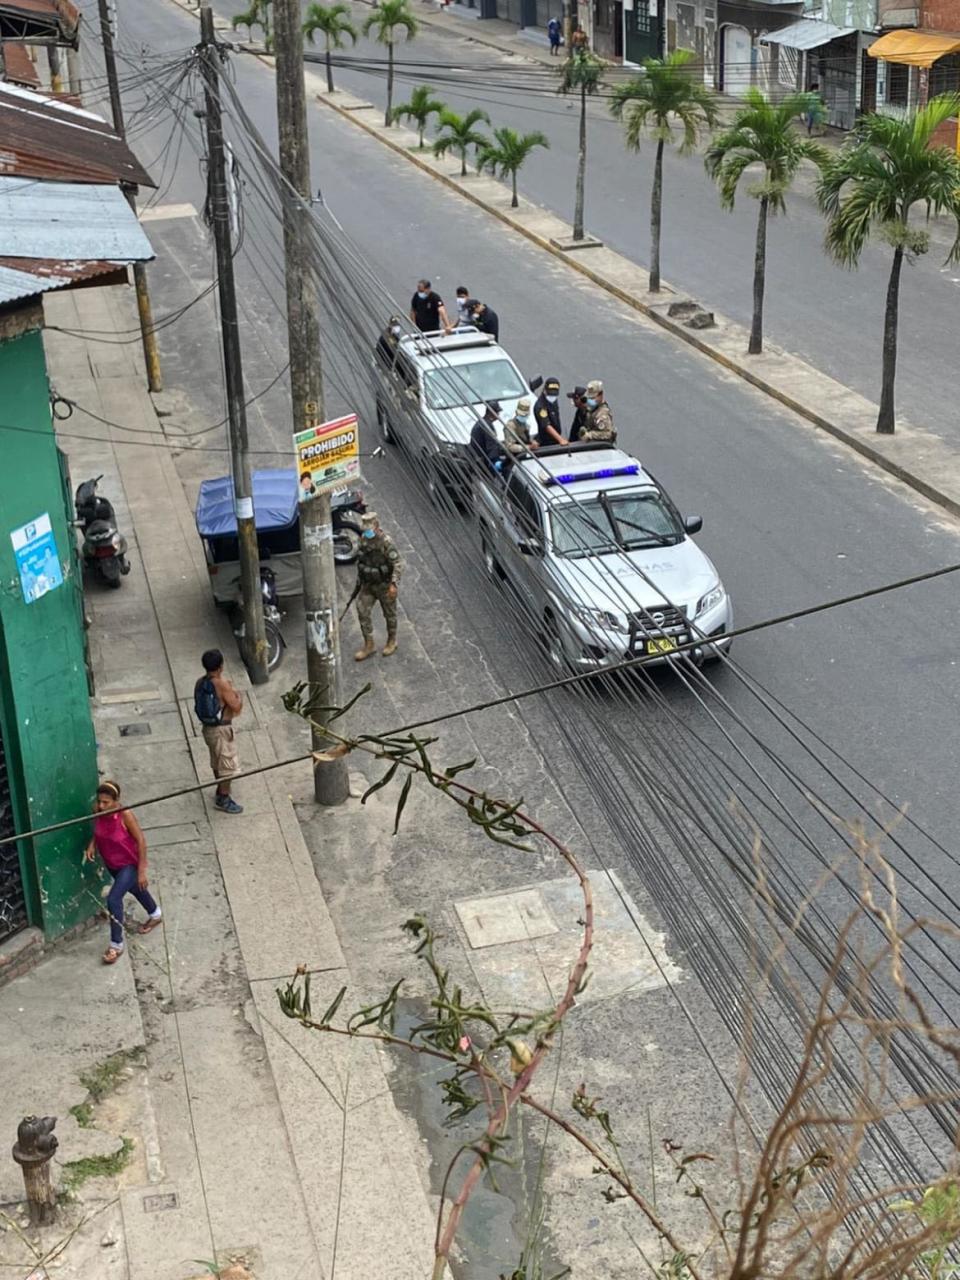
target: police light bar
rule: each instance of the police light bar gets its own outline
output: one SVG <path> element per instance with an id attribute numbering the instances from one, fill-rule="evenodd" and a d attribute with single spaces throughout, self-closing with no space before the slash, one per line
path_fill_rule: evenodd
<path id="1" fill-rule="evenodd" d="M 545 474 L 542 478 L 544 485 L 564 485 L 578 481 L 610 478 L 624 476 L 638 475 L 640 470 L 639 464 L 635 463 L 616 467 L 610 467 L 574 473 L 555 475 Z"/>

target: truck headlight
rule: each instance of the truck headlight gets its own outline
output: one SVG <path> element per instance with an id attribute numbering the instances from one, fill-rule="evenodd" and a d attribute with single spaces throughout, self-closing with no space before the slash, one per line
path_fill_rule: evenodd
<path id="1" fill-rule="evenodd" d="M 718 583 L 715 587 L 702 596 L 697 605 L 695 616 L 699 616 L 720 604 L 725 598 L 725 591 L 722 584 Z"/>
<path id="2" fill-rule="evenodd" d="M 588 627 L 599 627 L 605 630 L 626 633 L 629 629 L 625 619 L 611 611 L 582 607 L 578 607 L 574 610 L 578 618 Z"/>

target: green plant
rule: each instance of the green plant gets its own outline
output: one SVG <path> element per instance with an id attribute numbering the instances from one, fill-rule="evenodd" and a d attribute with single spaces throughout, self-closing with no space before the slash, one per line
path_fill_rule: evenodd
<path id="1" fill-rule="evenodd" d="M 718 115 L 715 97 L 696 76 L 693 53 L 687 50 L 676 50 L 663 59 L 651 58 L 645 60 L 643 74 L 615 87 L 610 109 L 613 115 L 624 122 L 624 141 L 629 150 L 638 151 L 644 136 L 657 140 L 650 210 L 651 244 L 649 278 L 650 292 L 659 292 L 664 148 L 674 140 L 674 124 L 680 124 L 682 135 L 679 149 L 682 154 L 697 146 L 702 130 L 716 126 Z"/>
<path id="2" fill-rule="evenodd" d="M 577 93 L 580 99 L 578 161 L 575 194 L 575 208 L 573 226 L 573 238 L 580 241 L 584 236 L 585 179 L 587 148 L 587 97 L 597 93 L 603 73 L 604 65 L 599 58 L 585 50 L 572 51 L 563 64 L 560 74 L 558 92 L 562 94 Z"/>
<path id="3" fill-rule="evenodd" d="M 823 106 L 819 97 L 812 93 L 791 94 L 776 102 L 769 101 L 759 90 L 752 88 L 746 92 L 746 104 L 736 112 L 732 125 L 714 138 L 706 153 L 705 160 L 707 171 L 717 184 L 723 209 L 732 210 L 741 176 L 754 166 L 761 166 L 764 174 L 747 192 L 759 201 L 753 284 L 753 311 L 748 354 L 759 354 L 762 350 L 766 255 L 766 236 L 768 215 L 786 212 L 785 197 L 803 161 L 810 161 L 820 167 L 826 164 L 828 156 L 824 148 L 799 134 L 793 124 L 798 117 L 809 115 L 816 119 L 822 118 Z"/>
<path id="4" fill-rule="evenodd" d="M 391 124 L 393 100 L 394 76 L 394 57 L 395 43 L 399 37 L 409 41 L 416 37 L 419 26 L 406 0 L 382 0 L 365 19 L 362 26 L 364 34 L 375 33 L 374 38 L 386 47 L 388 59 L 387 76 L 387 95 L 384 122 L 386 127 Z"/>
<path id="5" fill-rule="evenodd" d="M 73 1194 L 86 1182 L 94 1178 L 117 1177 L 129 1163 L 134 1147 L 133 1140 L 123 1135 L 119 1150 L 110 1156 L 92 1156 L 65 1163 L 63 1167 L 62 1183 L 64 1191 L 68 1194 Z"/>
<path id="6" fill-rule="evenodd" d="M 925 231 L 909 226 L 914 205 L 923 205 L 927 217 L 947 214 L 956 222 L 957 235 L 946 258 L 947 264 L 960 261 L 960 157 L 948 147 L 930 145 L 936 129 L 960 111 L 960 95 L 940 95 L 902 120 L 873 114 L 862 118 L 852 138 L 824 168 L 818 187 L 819 206 L 827 218 L 826 249 L 842 265 L 854 268 L 871 233 L 877 234 L 894 249 L 884 312 L 881 391 L 876 430 L 881 433 L 895 432 L 895 385 L 898 338 L 900 278 L 904 259 L 910 262 L 927 251 L 930 239 Z"/>
<path id="7" fill-rule="evenodd" d="M 434 154 L 439 157 L 452 150 L 459 156 L 461 163 L 461 178 L 467 175 L 466 155 L 471 146 L 478 150 L 488 142 L 488 136 L 476 130 L 475 126 L 481 122 L 490 125 L 490 119 L 487 113 L 479 108 L 472 109 L 467 115 L 462 117 L 446 107 L 440 114 L 438 122 L 438 134 L 433 146 Z"/>
<path id="8" fill-rule="evenodd" d="M 70 1107 L 69 1112 L 75 1119 L 80 1128 L 89 1128 L 93 1127 L 93 1104 L 88 1100 Z"/>
<path id="9" fill-rule="evenodd" d="M 305 38 L 313 45 L 315 33 L 322 32 L 325 38 L 325 57 L 328 92 L 334 93 L 334 84 L 332 70 L 332 49 L 342 49 L 344 37 L 348 37 L 354 45 L 358 37 L 357 31 L 350 20 L 350 7 L 344 3 L 337 3 L 330 5 L 315 2 L 310 4 L 306 12 L 303 30 Z"/>
<path id="10" fill-rule="evenodd" d="M 136 1048 L 132 1050 L 121 1050 L 98 1062 L 78 1077 L 80 1082 L 88 1091 L 88 1103 L 98 1103 L 117 1089 L 126 1077 L 129 1066 L 141 1056 L 142 1050 Z"/>
<path id="11" fill-rule="evenodd" d="M 919 1258 L 931 1280 L 942 1280 L 957 1273 L 958 1266 L 950 1260 L 951 1251 L 960 1238 L 960 1185 L 954 1180 L 926 1187 L 919 1201 L 904 1200 L 893 1203 L 889 1207 L 892 1212 L 909 1212 L 915 1214 L 920 1220 L 926 1233 L 931 1237 L 930 1246 L 920 1253 Z"/>
<path id="12" fill-rule="evenodd" d="M 424 144 L 424 131 L 430 115 L 440 115 L 446 107 L 440 100 L 431 97 L 432 89 L 427 85 L 420 85 L 414 89 L 408 102 L 400 104 L 392 109 L 391 118 L 394 122 L 402 117 L 416 121 L 418 136 L 418 149 L 422 151 Z"/>
<path id="13" fill-rule="evenodd" d="M 231 19 L 231 25 L 234 30 L 239 26 L 246 26 L 252 39 L 252 28 L 258 24 L 262 29 L 264 34 L 264 47 L 269 51 L 273 46 L 273 37 L 271 27 L 271 8 L 272 0 L 251 0 L 250 7 L 247 11 L 234 15 Z"/>
<path id="14" fill-rule="evenodd" d="M 488 167 L 494 174 L 499 170 L 501 177 L 510 176 L 512 193 L 511 207 L 518 208 L 517 173 L 535 147 L 549 148 L 549 142 L 543 133 L 538 131 L 522 134 L 511 128 L 504 126 L 493 130 L 493 140 L 488 139 L 477 153 L 477 170 L 481 173 Z"/>

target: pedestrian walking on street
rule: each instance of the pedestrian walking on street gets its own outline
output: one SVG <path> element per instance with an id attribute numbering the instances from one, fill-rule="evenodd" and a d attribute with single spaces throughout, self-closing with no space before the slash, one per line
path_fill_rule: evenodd
<path id="1" fill-rule="evenodd" d="M 557 56 L 562 42 L 562 29 L 560 20 L 555 16 L 550 18 L 547 27 L 547 31 L 549 39 L 551 56 Z"/>
<path id="2" fill-rule="evenodd" d="M 105 964 L 113 965 L 124 953 L 124 898 L 131 893 L 147 913 L 147 920 L 139 926 L 138 933 L 145 935 L 161 924 L 162 911 L 148 890 L 146 841 L 140 824 L 131 810 L 118 811 L 121 794 L 119 784 L 105 779 L 98 787 L 94 803 L 95 817 L 93 835 L 84 852 L 84 861 L 91 862 L 98 853 L 114 880 L 106 899 L 110 925 L 110 945 L 101 957 Z"/>
<path id="3" fill-rule="evenodd" d="M 586 400 L 586 387 L 577 385 L 572 391 L 567 393 L 567 398 L 572 401 L 575 412 L 568 436 L 569 443 L 574 443 L 580 440 L 582 431 L 586 424 L 588 411 Z"/>
<path id="4" fill-rule="evenodd" d="M 613 444 L 616 440 L 616 431 L 614 425 L 612 412 L 609 405 L 605 400 L 602 381 L 593 380 L 588 383 L 586 390 L 586 402 L 587 412 L 585 425 L 580 429 L 579 441 L 609 442 Z"/>
<path id="5" fill-rule="evenodd" d="M 421 279 L 411 300 L 410 319 L 421 332 L 437 332 L 443 329 L 446 333 L 452 330 L 442 298 L 432 289 L 430 280 Z"/>
<path id="6" fill-rule="evenodd" d="M 570 54 L 573 55 L 587 52 L 589 45 L 588 37 L 578 22 L 571 35 Z"/>
<path id="7" fill-rule="evenodd" d="M 562 432 L 559 401 L 560 384 L 557 378 L 549 376 L 544 383 L 543 390 L 537 399 L 534 408 L 535 426 L 539 447 L 568 443 Z"/>
<path id="8" fill-rule="evenodd" d="M 243 698 L 224 673 L 224 656 L 217 648 L 203 652 L 201 659 L 205 674 L 196 682 L 194 694 L 195 712 L 202 725 L 202 734 L 208 749 L 212 771 L 218 782 L 214 806 L 223 813 L 240 814 L 244 809 L 232 798 L 230 779 L 240 772 L 240 768 L 233 721 L 242 713 Z"/>
<path id="9" fill-rule="evenodd" d="M 384 616 L 387 632 L 386 643 L 382 651 L 383 656 L 390 656 L 397 650 L 397 594 L 403 566 L 399 552 L 390 537 L 381 529 L 377 515 L 371 511 L 362 516 L 363 529 L 357 563 L 358 575 L 357 613 L 364 644 L 355 654 L 355 661 L 363 661 L 373 655 L 374 649 L 372 610 L 375 603 L 379 603 Z"/>

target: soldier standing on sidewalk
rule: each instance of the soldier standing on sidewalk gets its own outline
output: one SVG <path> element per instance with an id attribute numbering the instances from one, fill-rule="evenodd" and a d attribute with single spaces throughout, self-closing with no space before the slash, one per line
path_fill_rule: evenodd
<path id="1" fill-rule="evenodd" d="M 355 655 L 356 661 L 363 661 L 374 653 L 372 610 L 375 603 L 379 602 L 384 615 L 387 629 L 387 640 L 382 656 L 391 656 L 397 650 L 397 594 L 403 566 L 399 552 L 390 537 L 381 530 L 376 513 L 368 512 L 362 518 L 363 528 L 358 559 L 358 581 L 357 612 L 364 643 Z"/>

